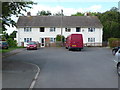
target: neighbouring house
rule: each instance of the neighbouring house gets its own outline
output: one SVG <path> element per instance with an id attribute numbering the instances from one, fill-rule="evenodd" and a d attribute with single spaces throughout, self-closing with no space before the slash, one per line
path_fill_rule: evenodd
<path id="1" fill-rule="evenodd" d="M 47 44 L 54 44 L 56 41 L 56 36 L 62 34 L 66 38 L 68 35 L 73 34 L 82 34 L 83 36 L 84 45 L 91 46 L 102 46 L 102 39 L 103 31 L 103 27 L 99 19 L 95 16 L 34 16 L 28 15 L 30 16 L 20 16 L 17 23 L 17 28 L 18 34 L 17 32 L 17 37 L 18 47 L 19 45 L 20 47 L 23 42 L 25 47 L 29 41 L 36 41 L 40 43 L 41 45 L 41 47 L 43 47 L 47 46 Z"/>

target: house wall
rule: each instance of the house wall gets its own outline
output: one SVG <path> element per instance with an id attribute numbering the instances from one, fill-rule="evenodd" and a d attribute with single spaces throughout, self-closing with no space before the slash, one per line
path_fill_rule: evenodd
<path id="1" fill-rule="evenodd" d="M 55 32 L 50 32 L 50 28 L 48 26 L 46 29 L 45 27 L 45 32 L 40 32 L 40 28 L 32 28 L 32 31 L 30 32 L 24 32 L 24 28 L 18 28 L 18 32 L 17 37 L 18 46 L 21 46 L 21 42 L 24 42 L 24 38 L 32 38 L 32 41 L 39 41 L 37 42 L 41 43 L 40 38 L 56 38 L 56 35 L 61 34 L 61 29 L 62 28 L 57 27 Z M 88 42 L 88 38 L 95 38 L 95 43 L 102 43 L 102 35 L 103 33 L 102 28 L 95 28 L 95 32 L 88 32 L 88 28 L 81 28 L 81 32 L 76 32 L 76 28 L 71 28 L 71 32 L 67 32 L 66 33 L 65 28 L 62 29 L 63 30 L 63 34 L 65 37 L 65 39 L 68 35 L 73 34 L 82 34 L 83 35 L 83 39 L 84 43 L 88 43 L 86 44 L 90 43 Z M 25 43 L 25 47 L 26 45 L 28 43 Z"/>

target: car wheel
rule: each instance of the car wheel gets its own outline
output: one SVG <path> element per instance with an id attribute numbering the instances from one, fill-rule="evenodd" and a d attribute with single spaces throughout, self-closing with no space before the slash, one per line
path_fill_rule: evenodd
<path id="1" fill-rule="evenodd" d="M 67 49 L 68 49 L 68 47 L 64 47 Z"/>
<path id="2" fill-rule="evenodd" d="M 115 55 L 116 53 L 115 49 L 114 51 L 113 49 L 112 54 Z"/>
<path id="3" fill-rule="evenodd" d="M 117 68 L 117 72 L 120 77 L 120 64 L 118 64 Z"/>

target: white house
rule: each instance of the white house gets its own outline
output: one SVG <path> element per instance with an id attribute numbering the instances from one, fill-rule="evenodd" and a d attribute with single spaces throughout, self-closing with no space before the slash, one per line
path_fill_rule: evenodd
<path id="1" fill-rule="evenodd" d="M 45 47 L 45 44 L 48 43 L 55 43 L 56 39 L 56 37 L 59 33 L 61 36 L 61 34 L 66 37 L 71 34 L 76 34 L 74 33 L 82 34 L 83 36 L 83 38 L 84 44 L 97 46 L 101 46 L 102 44 L 103 27 L 99 19 L 95 16 L 20 16 L 17 23 L 17 28 L 18 32 L 17 37 L 18 46 L 21 46 L 21 42 L 24 42 L 25 47 L 28 41 L 39 41 L 37 42 L 41 43 L 42 47 Z"/>

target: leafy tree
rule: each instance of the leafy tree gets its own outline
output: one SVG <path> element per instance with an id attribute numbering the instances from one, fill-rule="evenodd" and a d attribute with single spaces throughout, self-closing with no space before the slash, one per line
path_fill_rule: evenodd
<path id="1" fill-rule="evenodd" d="M 49 11 L 47 11 L 41 10 L 43 11 L 38 11 L 37 15 L 40 16 L 49 16 L 53 14 Z"/>
<path id="2" fill-rule="evenodd" d="M 53 16 L 64 16 L 64 14 L 60 12 L 53 14 Z"/>
<path id="3" fill-rule="evenodd" d="M 16 35 L 17 31 L 13 31 L 10 35 L 9 37 L 13 39 L 13 41 L 15 37 L 16 39 Z"/>
<path id="4" fill-rule="evenodd" d="M 70 15 L 72 16 L 84 16 L 84 13 L 78 12 L 75 14 Z"/>
<path id="5" fill-rule="evenodd" d="M 103 39 L 104 41 L 108 41 L 108 38 L 114 37 L 115 38 L 120 38 L 120 14 L 115 8 L 113 11 L 113 9 L 109 11 L 105 11 L 107 12 L 101 14 L 101 15 L 98 16 L 100 20 L 103 25 Z"/>
<path id="6" fill-rule="evenodd" d="M 2 30 L 5 31 L 6 29 L 5 25 L 6 27 L 6 25 L 9 26 L 11 25 L 12 27 L 16 26 L 16 25 L 15 21 L 10 17 L 13 15 L 17 17 L 20 15 L 23 15 L 22 11 L 23 13 L 23 11 L 27 12 L 26 8 L 32 8 L 28 5 L 31 5 L 36 4 L 31 1 L 27 2 L 29 1 L 17 2 L 10 1 L 12 2 L 10 2 L 3 2 L 2 5 L 2 17 L 0 21 L 2 21 Z"/>
<path id="7" fill-rule="evenodd" d="M 8 38 L 7 40 L 9 47 L 16 47 L 17 45 L 17 41 L 12 39 L 13 38 Z"/>

